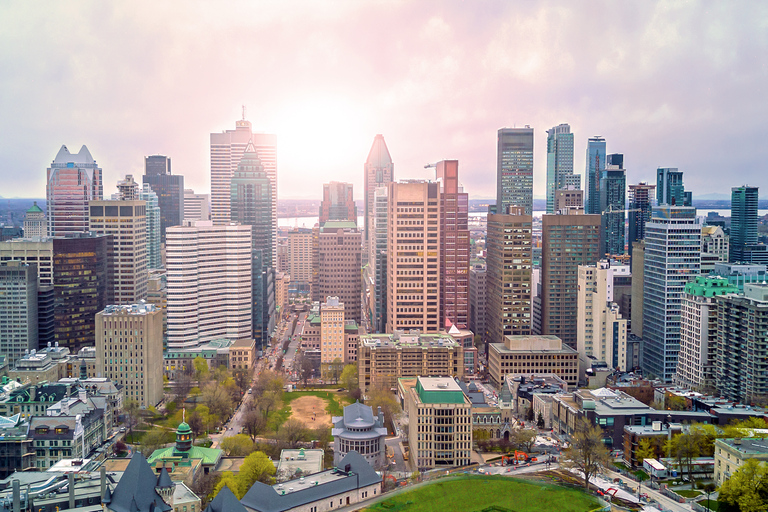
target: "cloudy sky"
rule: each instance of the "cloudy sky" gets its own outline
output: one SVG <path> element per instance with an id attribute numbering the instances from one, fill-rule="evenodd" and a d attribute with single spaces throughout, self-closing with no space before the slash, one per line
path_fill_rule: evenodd
<path id="1" fill-rule="evenodd" d="M 113 193 L 117 179 L 128 173 L 143 175 L 143 156 L 157 153 L 171 156 L 174 173 L 184 174 L 187 186 L 201 192 L 209 189 L 209 133 L 233 128 L 244 104 L 256 130 L 278 133 L 279 197 L 317 198 L 325 181 L 353 181 L 356 197 L 362 197 L 363 165 L 375 133 L 383 133 L 395 163 L 396 179 L 432 177 L 425 164 L 452 157 L 460 161 L 460 177 L 471 197 L 495 197 L 496 130 L 501 127 L 531 125 L 535 130 L 535 196 L 544 196 L 546 129 L 567 121 L 575 134 L 575 170 L 583 173 L 587 137 L 600 134 L 607 139 L 608 152 L 624 152 L 629 183 L 655 179 L 656 166 L 677 167 L 685 172 L 685 185 L 697 195 L 728 192 L 729 187 L 746 183 L 763 187 L 760 195 L 768 195 L 768 2 L 609 1 L 342 1 L 206 2 L 156 1 L 30 2 L 22 0 L 0 2 L 0 195 L 7 197 L 45 197 L 45 170 L 63 143 L 75 152 L 85 143 L 104 171 L 105 195 Z"/>

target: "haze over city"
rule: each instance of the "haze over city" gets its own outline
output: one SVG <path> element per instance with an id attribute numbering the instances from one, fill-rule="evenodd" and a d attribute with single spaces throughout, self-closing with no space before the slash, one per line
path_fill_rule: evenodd
<path id="1" fill-rule="evenodd" d="M 762 93 L 768 86 L 768 72 L 759 62 L 766 56 L 768 5 L 760 3 L 664 2 L 228 2 L 222 3 L 156 2 L 105 3 L 85 2 L 4 2 L 0 7 L 0 141 L 4 197 L 44 197 L 46 169 L 63 143 L 75 152 L 85 143 L 104 171 L 105 194 L 112 193 L 115 182 L 126 174 L 141 175 L 144 155 L 168 154 L 189 188 L 205 192 L 210 188 L 209 133 L 233 128 L 245 105 L 255 129 L 278 135 L 278 190 L 283 198 L 317 198 L 328 179 L 353 182 L 357 199 L 362 197 L 362 166 L 375 133 L 384 134 L 395 162 L 395 178 L 432 178 L 425 164 L 448 158 L 459 159 L 463 185 L 473 198 L 495 197 L 496 129 L 528 125 L 535 129 L 535 197 L 544 197 L 546 128 L 569 122 L 575 135 L 575 172 L 583 173 L 587 137 L 605 136 L 609 152 L 624 153 L 629 182 L 654 181 L 657 166 L 677 167 L 686 173 L 686 185 L 699 197 L 746 183 L 766 189 L 764 127 L 768 112 Z"/>

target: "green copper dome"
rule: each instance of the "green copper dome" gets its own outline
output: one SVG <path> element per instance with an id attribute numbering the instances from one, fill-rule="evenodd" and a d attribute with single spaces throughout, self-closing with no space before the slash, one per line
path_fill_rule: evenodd
<path id="1" fill-rule="evenodd" d="M 185 422 L 183 422 L 178 426 L 177 430 L 177 434 L 186 434 L 191 433 L 191 429 L 189 425 Z"/>

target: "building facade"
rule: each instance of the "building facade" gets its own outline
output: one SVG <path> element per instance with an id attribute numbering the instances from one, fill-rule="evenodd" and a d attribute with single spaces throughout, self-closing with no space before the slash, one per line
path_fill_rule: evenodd
<path id="1" fill-rule="evenodd" d="M 38 286 L 37 269 L 35 264 L 29 264 L 19 261 L 0 262 L 0 353 L 5 357 L 5 361 L 10 367 L 14 366 L 16 360 L 22 357 L 25 353 L 38 347 Z"/>
<path id="2" fill-rule="evenodd" d="M 385 441 L 388 431 L 384 423 L 384 416 L 379 406 L 378 416 L 374 416 L 371 406 L 365 405 L 357 402 L 344 407 L 343 415 L 339 417 L 334 416 L 332 420 L 332 434 L 334 438 L 334 465 L 338 467 L 341 460 L 351 451 L 357 451 L 374 469 L 387 467 Z"/>
<path id="3" fill-rule="evenodd" d="M 184 220 L 195 221 L 199 220 L 206 221 L 210 220 L 210 194 L 197 194 L 191 189 L 184 189 Z"/>
<path id="4" fill-rule="evenodd" d="M 578 382 L 578 354 L 576 350 L 566 345 L 556 336 L 536 335 L 528 336 L 508 336 L 504 338 L 503 342 L 489 343 L 488 373 L 490 380 L 495 386 L 500 387 L 508 374 L 515 374 L 524 375 L 546 373 L 552 373 L 564 380 L 570 388 L 574 388 Z"/>
<path id="5" fill-rule="evenodd" d="M 363 240 L 364 244 L 364 251 L 363 262 L 369 262 L 370 254 L 376 249 L 371 246 L 373 239 L 373 225 L 375 213 L 374 196 L 376 189 L 380 187 L 388 187 L 394 179 L 394 165 L 383 136 L 378 133 L 375 137 L 364 166 L 365 211 Z"/>
<path id="6" fill-rule="evenodd" d="M 323 199 L 320 206 L 319 217 L 319 223 L 322 225 L 329 220 L 357 222 L 357 208 L 354 199 L 352 183 L 334 182 L 323 184 Z"/>
<path id="7" fill-rule="evenodd" d="M 568 189 L 560 189 L 555 192 L 555 211 L 557 212 L 567 208 L 584 208 L 583 190 L 574 189 L 572 186 Z"/>
<path id="8" fill-rule="evenodd" d="M 23 229 L 25 238 L 41 238 L 47 236 L 47 224 L 44 211 L 38 206 L 36 201 L 34 201 L 33 206 L 28 209 L 25 216 Z"/>
<path id="9" fill-rule="evenodd" d="M 180 225 L 185 218 L 185 200 L 184 177 L 180 175 L 171 175 L 171 158 L 163 155 L 145 156 L 145 173 L 143 177 L 144 188 L 148 185 L 157 196 L 157 203 L 160 213 L 159 239 L 164 244 L 167 227 Z"/>
<path id="10" fill-rule="evenodd" d="M 729 261 L 735 263 L 768 263 L 768 258 L 760 256 L 766 256 L 764 246 L 757 246 L 757 227 L 758 187 L 745 186 L 732 188 L 731 206 L 730 255 Z"/>
<path id="11" fill-rule="evenodd" d="M 470 300 L 470 306 L 469 329 L 474 333 L 481 336 L 485 342 L 487 336 L 486 331 L 487 299 L 487 268 L 483 265 L 479 264 L 471 267 L 469 274 Z"/>
<path id="12" fill-rule="evenodd" d="M 601 172 L 600 187 L 600 211 L 602 218 L 602 235 L 601 240 L 602 246 L 601 255 L 623 255 L 625 251 L 625 219 L 626 197 L 626 170 L 616 164 L 608 163 L 606 168 Z M 609 155 L 609 159 L 614 156 L 614 160 L 623 162 L 623 155 Z"/>
<path id="13" fill-rule="evenodd" d="M 371 251 L 368 257 L 367 292 L 371 296 L 367 299 L 372 305 L 369 309 L 371 329 L 377 333 L 385 332 L 388 319 L 387 310 L 388 305 L 387 296 L 387 277 L 388 255 L 387 251 L 388 229 L 388 187 L 378 187 L 374 195 L 374 212 L 370 245 Z"/>
<path id="14" fill-rule="evenodd" d="M 330 296 L 338 297 L 345 307 L 345 318 L 360 323 L 362 314 L 361 244 L 363 236 L 354 223 L 347 221 L 327 221 L 318 231 L 314 249 L 316 265 L 311 294 L 313 301 L 321 301 Z"/>
<path id="15" fill-rule="evenodd" d="M 102 169 L 98 165 L 84 144 L 78 153 L 74 154 L 70 153 L 66 146 L 62 146 L 47 171 L 46 200 L 46 205 L 48 212 L 48 236 L 63 236 L 73 233 L 81 233 L 89 231 L 89 201 L 103 199 Z"/>
<path id="16" fill-rule="evenodd" d="M 547 179 L 546 183 L 547 213 L 555 213 L 555 191 L 572 186 L 576 189 L 581 189 L 581 176 L 573 173 L 574 152 L 574 136 L 570 131 L 569 124 L 562 124 L 547 130 Z"/>
<path id="17" fill-rule="evenodd" d="M 683 172 L 675 168 L 657 168 L 657 185 L 656 189 L 658 202 L 659 206 L 665 205 L 670 206 L 692 206 L 691 201 L 691 193 L 685 191 L 683 181 Z"/>
<path id="18" fill-rule="evenodd" d="M 596 136 L 588 139 L 587 148 L 587 162 L 585 167 L 587 184 L 586 191 L 587 200 L 584 206 L 586 214 L 601 214 L 603 211 L 600 206 L 600 202 L 601 192 L 600 183 L 602 172 L 606 167 L 606 143 L 604 138 Z"/>
<path id="19" fill-rule="evenodd" d="M 313 238 L 311 229 L 301 228 L 294 228 L 287 233 L 287 266 L 283 270 L 290 275 L 292 286 L 298 292 L 303 293 L 309 292 L 312 279 L 312 268 Z"/>
<path id="20" fill-rule="evenodd" d="M 643 240 L 645 236 L 645 224 L 650 220 L 655 194 L 655 185 L 650 185 L 641 181 L 638 185 L 629 185 L 628 228 L 628 249 L 631 257 L 633 253 L 633 243 Z"/>
<path id="21" fill-rule="evenodd" d="M 524 208 L 525 215 L 532 215 L 533 207 L 533 160 L 534 130 L 527 126 L 523 128 L 500 128 L 497 133 L 497 193 L 496 203 L 498 212 L 506 212 L 508 206 L 519 206 Z"/>

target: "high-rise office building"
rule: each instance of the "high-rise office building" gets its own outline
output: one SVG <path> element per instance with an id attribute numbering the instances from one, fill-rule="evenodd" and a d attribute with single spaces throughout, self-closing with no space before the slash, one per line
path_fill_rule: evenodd
<path id="1" fill-rule="evenodd" d="M 497 195 L 496 206 L 498 212 L 506 212 L 508 206 L 520 206 L 524 207 L 526 215 L 532 215 L 533 203 L 533 160 L 534 130 L 528 126 L 521 128 L 503 128 L 498 130 L 497 137 Z"/>
<path id="2" fill-rule="evenodd" d="M 542 220 L 542 257 L 541 274 L 542 278 L 541 329 L 543 335 L 553 335 L 559 337 L 563 343 L 575 349 L 577 345 L 576 323 L 577 319 L 577 303 L 578 265 L 593 265 L 599 260 L 601 221 L 601 215 L 585 215 L 582 210 L 571 209 L 560 215 L 543 215 Z"/>
<path id="3" fill-rule="evenodd" d="M 332 182 L 323 185 L 323 199 L 321 203 L 319 214 L 319 222 L 321 225 L 330 220 L 345 221 L 350 221 L 357 224 L 357 209 L 353 195 L 353 185 L 349 183 L 337 182 Z"/>
<path id="4" fill-rule="evenodd" d="M 650 220 L 655 194 L 655 185 L 649 185 L 643 181 L 636 185 L 629 185 L 628 242 L 629 253 L 632 257 L 633 243 L 644 239 L 645 235 L 645 224 Z"/>
<path id="5" fill-rule="evenodd" d="M 626 172 L 623 168 L 623 155 L 608 155 L 606 167 L 601 173 L 599 189 L 599 209 L 602 216 L 602 228 L 603 234 L 601 240 L 602 246 L 601 255 L 621 255 L 625 253 L 625 219 L 626 197 Z"/>
<path id="6" fill-rule="evenodd" d="M 758 187 L 743 186 L 732 188 L 731 207 L 731 217 L 729 258 L 731 262 L 741 262 L 748 263 L 752 262 L 752 250 L 757 244 L 757 231 Z"/>
<path id="7" fill-rule="evenodd" d="M 738 293 L 738 288 L 730 284 L 726 278 L 718 277 L 697 276 L 695 280 L 685 285 L 681 311 L 680 338 L 680 348 L 675 379 L 676 384 L 692 389 L 713 390 L 715 385 L 715 365 L 717 350 L 718 309 L 716 296 Z"/>
<path id="8" fill-rule="evenodd" d="M 343 362 L 345 358 L 345 306 L 339 299 L 339 297 L 327 297 L 320 309 L 321 325 L 320 347 L 321 353 L 321 365 L 332 363 L 337 359 Z"/>
<path id="9" fill-rule="evenodd" d="M 440 244 L 441 236 L 439 184 L 415 180 L 390 183 L 389 192 L 387 249 L 387 331 L 417 329 L 423 332 L 439 332 L 443 327 L 440 323 Z"/>
<path id="10" fill-rule="evenodd" d="M 215 227 L 211 221 L 199 221 L 169 228 L 167 232 L 167 328 L 169 348 L 182 348 L 193 347 L 221 338 L 235 340 L 252 337 L 252 245 L 251 226 L 230 224 Z"/>
<path id="11" fill-rule="evenodd" d="M 312 268 L 313 238 L 311 229 L 303 228 L 296 228 L 288 232 L 287 237 L 287 268 L 285 268 L 291 279 L 291 286 L 301 293 L 309 292 L 312 279 Z"/>
<path id="12" fill-rule="evenodd" d="M 643 283 L 643 333 L 644 345 L 642 365 L 646 371 L 665 382 L 671 382 L 675 376 L 680 342 L 681 307 L 685 285 L 700 273 L 701 223 L 696 217 L 696 209 L 692 207 L 665 205 L 653 209 L 651 220 L 646 225 Z"/>
<path id="13" fill-rule="evenodd" d="M 368 263 L 369 255 L 376 249 L 372 247 L 373 231 L 373 218 L 375 214 L 374 201 L 374 195 L 377 188 L 382 186 L 386 187 L 394 180 L 394 165 L 383 136 L 378 133 L 375 137 L 364 166 L 365 209 L 364 230 L 363 238 L 364 246 L 363 262 Z"/>
<path id="14" fill-rule="evenodd" d="M 38 282 L 40 286 L 48 286 L 53 285 L 53 238 L 49 237 L 41 238 L 18 238 L 2 242 L 0 242 L 0 262 L 18 260 L 27 263 L 34 263 L 37 267 Z"/>
<path id="15" fill-rule="evenodd" d="M 643 338 L 643 316 L 644 310 L 643 306 L 644 284 L 644 272 L 645 244 L 644 240 L 632 242 L 633 248 L 633 255 L 631 261 L 631 273 L 632 277 L 631 294 L 631 311 L 630 315 L 631 323 L 631 333 L 639 338 Z"/>
<path id="16" fill-rule="evenodd" d="M 37 269 L 35 264 L 29 264 L 19 261 L 0 262 L 0 355 L 5 356 L 5 361 L 10 368 L 14 367 L 15 362 L 31 350 L 38 348 L 38 284 Z"/>
<path id="17" fill-rule="evenodd" d="M 26 212 L 23 226 L 25 238 L 38 238 L 45 237 L 47 233 L 46 217 L 42 209 L 38 206 L 35 200 L 32 206 Z"/>
<path id="18" fill-rule="evenodd" d="M 600 206 L 600 181 L 606 165 L 606 143 L 604 138 L 597 136 L 588 139 L 585 171 L 587 174 L 586 181 L 587 179 L 585 210 L 586 214 L 601 214 L 602 210 Z"/>
<path id="19" fill-rule="evenodd" d="M 270 311 L 268 298 L 271 292 L 266 288 L 270 282 L 269 275 L 273 270 L 273 237 L 271 181 L 268 177 L 253 145 L 249 143 L 231 180 L 231 221 L 251 226 L 252 247 L 254 258 L 252 266 L 253 274 L 252 296 L 253 300 L 253 338 L 258 348 L 267 343 L 270 323 L 270 317 L 274 318 L 274 310 Z"/>
<path id="20" fill-rule="evenodd" d="M 369 271 L 367 285 L 370 297 L 369 302 L 373 305 L 369 308 L 370 322 L 374 333 L 385 333 L 387 321 L 387 266 L 388 204 L 388 187 L 378 187 L 374 195 L 374 212 L 372 228 L 372 241 L 371 246 L 373 251 L 369 258 L 368 267 Z"/>
<path id="21" fill-rule="evenodd" d="M 152 189 L 150 185 L 144 184 L 143 188 L 139 191 L 138 199 L 146 202 L 146 229 L 147 251 L 147 265 L 148 269 L 163 269 L 161 249 L 161 211 L 157 194 Z"/>
<path id="22" fill-rule="evenodd" d="M 469 329 L 474 333 L 481 336 L 484 341 L 487 339 L 486 325 L 487 307 L 487 266 L 480 264 L 471 266 L 469 276 L 470 302 L 470 308 Z"/>
<path id="23" fill-rule="evenodd" d="M 458 160 L 445 160 L 436 163 L 436 179 L 439 185 L 440 203 L 439 211 L 440 225 L 440 323 L 447 328 L 449 323 L 460 328 L 467 328 L 469 320 L 469 282 L 470 238 L 468 223 L 468 195 L 460 184 L 458 177 Z"/>
<path id="24" fill-rule="evenodd" d="M 657 187 L 656 185 L 657 197 L 659 206 L 665 205 L 692 206 L 691 193 L 684 190 L 683 177 L 683 172 L 675 168 L 657 168 Z"/>
<path id="25" fill-rule="evenodd" d="M 554 213 L 555 199 L 555 191 L 573 186 L 576 190 L 581 188 L 581 176 L 573 173 L 574 165 L 574 137 L 568 124 L 562 124 L 547 130 L 547 213 Z"/>
<path id="26" fill-rule="evenodd" d="M 508 213 L 489 214 L 487 222 L 486 327 L 488 334 L 486 343 L 502 343 L 507 335 L 531 335 L 532 222 L 532 216 L 525 214 L 524 208 L 519 206 L 508 206 Z"/>
<path id="27" fill-rule="evenodd" d="M 143 408 L 156 406 L 163 398 L 163 331 L 162 312 L 151 304 L 138 304 L 136 305 L 109 306 L 95 315 L 96 329 L 96 369 L 98 377 L 107 378 L 121 387 L 124 398 L 135 400 Z"/>
<path id="28" fill-rule="evenodd" d="M 563 209 L 568 208 L 579 208 L 583 209 L 584 207 L 583 191 L 581 190 L 571 187 L 567 189 L 560 189 L 555 192 L 555 211 L 558 212 Z"/>
<path id="29" fill-rule="evenodd" d="M 337 297 L 344 304 L 346 320 L 354 320 L 356 324 L 360 323 L 362 311 L 361 249 L 362 233 L 357 229 L 356 224 L 349 221 L 328 221 L 322 227 L 316 228 L 317 232 L 313 244 L 315 266 L 311 293 L 313 301 L 321 302 L 328 297 Z"/>
<path id="30" fill-rule="evenodd" d="M 259 159 L 271 183 L 273 235 L 273 254 L 276 253 L 277 227 L 277 138 L 275 134 L 253 133 L 251 122 L 244 119 L 236 121 L 236 130 L 227 130 L 222 133 L 210 133 L 211 169 L 211 219 L 214 225 L 224 225 L 230 222 L 231 208 L 230 202 L 231 194 L 231 180 L 237 168 L 249 142 L 253 144 Z"/>
<path id="31" fill-rule="evenodd" d="M 101 200 L 90 202 L 90 231 L 96 234 L 111 235 L 111 247 L 108 247 L 108 271 L 107 302 L 116 305 L 134 304 L 146 299 L 148 274 L 147 261 L 147 249 L 146 202 L 141 200 Z"/>
<path id="32" fill-rule="evenodd" d="M 210 194 L 197 194 L 191 189 L 185 189 L 184 194 L 184 220 L 193 221 L 201 220 L 206 221 L 210 220 Z"/>
<path id="33" fill-rule="evenodd" d="M 46 202 L 48 213 L 48 235 L 53 236 L 64 236 L 70 233 L 87 232 L 89 228 L 89 201 L 102 199 L 103 195 L 102 171 L 84 144 L 77 154 L 71 154 L 66 146 L 62 146 L 47 171 Z"/>
<path id="34" fill-rule="evenodd" d="M 165 240 L 167 227 L 180 225 L 185 217 L 184 207 L 185 203 L 184 196 L 184 176 L 171 174 L 171 158 L 161 155 L 152 155 L 145 157 L 145 173 L 142 184 L 150 186 L 153 192 L 157 195 L 160 212 L 160 239 L 163 244 Z"/>

